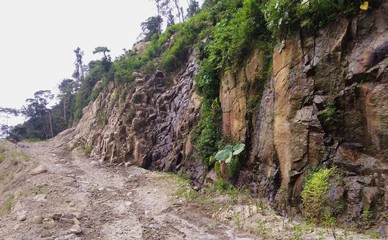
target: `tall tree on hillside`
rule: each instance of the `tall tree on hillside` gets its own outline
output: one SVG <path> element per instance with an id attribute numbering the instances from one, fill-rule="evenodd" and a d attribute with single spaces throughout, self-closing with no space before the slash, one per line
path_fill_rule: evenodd
<path id="1" fill-rule="evenodd" d="M 94 51 L 93 50 L 93 54 L 99 53 L 103 53 L 102 64 L 105 72 L 108 72 L 112 64 L 111 60 L 111 56 L 108 54 L 107 53 L 111 52 L 110 51 L 107 47 L 103 47 L 99 46 L 101 47 L 96 47 Z"/>
<path id="2" fill-rule="evenodd" d="M 190 0 L 187 10 L 186 20 L 187 19 L 188 19 L 193 16 L 200 10 L 199 3 L 199 2 L 194 0 Z"/>
<path id="3" fill-rule="evenodd" d="M 9 133 L 12 129 L 12 127 L 8 125 L 8 120 L 13 116 L 17 116 L 20 114 L 20 110 L 15 109 L 11 108 L 6 108 L 0 107 L 0 115 L 6 119 L 6 120 L 5 124 L 0 124 L 0 137 L 5 137 L 9 135 Z"/>
<path id="4" fill-rule="evenodd" d="M 179 1 L 180 0 L 163 0 L 160 5 L 160 14 L 167 19 L 167 26 L 170 26 L 174 24 L 175 22 L 175 17 L 173 14 L 174 10 L 173 10 L 175 7 L 176 15 L 177 19 L 178 17 L 178 22 L 183 22 L 184 20 L 184 14 L 183 9 L 180 4 Z"/>
<path id="5" fill-rule="evenodd" d="M 74 52 L 76 55 L 75 67 L 76 67 L 74 72 L 72 76 L 73 76 L 73 78 L 77 79 L 78 82 L 81 82 L 84 78 L 84 68 L 82 58 L 84 54 L 84 53 L 78 46 L 77 49 L 74 50 Z"/>
<path id="6" fill-rule="evenodd" d="M 74 99 L 74 96 L 76 87 L 76 83 L 71 79 L 65 79 L 58 85 L 59 93 L 58 97 L 60 100 L 60 104 L 62 104 L 63 110 L 63 118 L 66 123 L 69 123 L 69 115 L 70 115 Z"/>
<path id="7" fill-rule="evenodd" d="M 154 21 L 154 24 L 158 25 L 157 26 L 157 34 L 161 35 L 161 25 L 163 21 L 159 21 L 163 18 L 161 17 L 162 11 L 162 2 L 163 4 L 162 0 L 154 0 L 157 10 L 157 14 L 156 19 L 158 21 Z M 149 18 L 148 18 L 147 21 L 151 19 Z M 144 33 L 144 28 L 143 31 Z"/>
<path id="8" fill-rule="evenodd" d="M 184 20 L 184 15 L 183 8 L 180 6 L 179 1 L 180 0 L 173 0 L 173 2 L 177 11 L 177 15 L 179 22 L 183 22 Z"/>
<path id="9" fill-rule="evenodd" d="M 171 1 L 169 0 L 154 0 L 157 11 L 157 18 L 163 19 L 163 16 L 167 21 L 167 27 L 171 26 L 175 24 L 175 17 L 173 14 L 173 8 L 171 5 Z M 162 26 L 162 22 L 164 21 L 159 21 L 157 22 L 158 26 L 158 34 L 161 34 L 162 30 L 161 28 Z M 179 4 L 179 0 L 173 0 L 173 1 L 178 7 L 178 16 L 180 22 L 180 15 Z M 147 21 L 151 19 L 149 17 L 149 19 Z"/>
<path id="10" fill-rule="evenodd" d="M 143 33 L 145 36 L 145 41 L 150 41 L 153 35 L 156 34 L 160 35 L 161 33 L 160 27 L 163 20 L 161 16 L 157 16 L 155 17 L 149 17 L 146 21 L 141 23 L 141 28 L 142 26 Z"/>
<path id="11" fill-rule="evenodd" d="M 168 12 L 167 17 L 167 27 L 173 26 L 175 23 L 175 18 L 172 12 L 172 10 L 171 8 Z"/>
<path id="12" fill-rule="evenodd" d="M 34 98 L 30 98 L 26 99 L 27 106 L 24 106 L 24 115 L 32 120 L 31 122 L 35 122 L 37 126 L 42 126 L 42 129 L 32 129 L 35 131 L 43 131 L 46 138 L 47 139 L 54 136 L 52 125 L 52 118 L 50 109 L 47 107 L 50 102 L 54 96 L 50 90 L 41 90 L 34 93 Z"/>

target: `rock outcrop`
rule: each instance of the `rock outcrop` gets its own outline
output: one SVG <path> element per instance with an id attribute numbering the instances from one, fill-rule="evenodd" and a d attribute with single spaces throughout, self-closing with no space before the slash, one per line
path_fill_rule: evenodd
<path id="1" fill-rule="evenodd" d="M 321 30 L 313 36 L 300 31 L 286 41 L 285 48 L 280 51 L 275 51 L 273 57 L 273 75 L 264 92 L 256 119 L 251 157 L 247 168 L 255 171 L 245 171 L 240 174 L 240 182 L 249 185 L 254 192 L 274 198 L 279 202 L 285 196 L 292 203 L 298 203 L 304 180 L 310 169 L 323 165 L 339 167 L 343 172 L 344 187 L 340 197 L 345 201 L 349 218 L 359 218 L 364 211 L 372 211 L 388 210 L 388 178 L 388 130 L 388 76 L 387 72 L 388 54 L 388 24 L 387 3 L 379 9 L 352 19 L 339 21 Z"/>
<path id="2" fill-rule="evenodd" d="M 127 93 L 122 93 L 121 86 L 115 86 L 112 82 L 108 91 L 100 94 L 96 100 L 84 109 L 82 118 L 76 129 L 77 134 L 75 138 L 85 146 L 92 146 L 91 156 L 112 163 L 121 163 L 132 164 L 147 168 L 154 168 L 169 171 L 179 171 L 185 159 L 189 158 L 193 151 L 190 137 L 190 133 L 199 117 L 200 99 L 194 92 L 194 84 L 193 77 L 199 69 L 194 56 L 191 56 L 183 70 L 176 75 L 172 82 L 168 82 L 167 78 L 160 70 L 149 76 L 143 76 L 139 73 L 134 73 L 136 78 Z M 120 101 L 118 95 L 125 96 Z"/>
<path id="3" fill-rule="evenodd" d="M 345 220 L 361 218 L 361 214 L 366 211 L 388 211 L 388 12 L 388 3 L 379 8 L 350 19 L 342 19 L 318 31 L 315 35 L 301 31 L 289 37 L 285 42 L 285 47 L 273 54 L 272 74 L 265 78 L 266 82 L 257 83 L 259 76 L 262 81 L 265 55 L 263 51 L 255 50 L 238 69 L 225 71 L 222 75 L 219 99 L 222 111 L 222 125 L 223 135 L 247 144 L 247 159 L 240 171 L 237 184 L 249 187 L 253 193 L 264 196 L 279 204 L 300 204 L 300 196 L 306 177 L 311 170 L 319 166 L 337 166 L 342 172 L 342 184 L 337 184 L 333 178 L 332 199 L 344 201 L 347 207 L 341 213 Z M 75 139 L 86 146 L 92 146 L 91 156 L 110 162 L 133 164 L 144 167 L 176 172 L 183 168 L 199 183 L 206 172 L 205 168 L 195 161 L 191 161 L 194 152 L 191 133 L 199 119 L 200 99 L 195 93 L 193 77 L 199 69 L 193 53 L 184 67 L 170 82 L 161 70 L 147 76 L 134 72 L 134 80 L 129 89 L 111 83 L 108 90 L 100 94 L 97 99 L 84 110 L 83 117 L 77 127 Z M 261 97 L 252 110 L 252 95 Z M 263 87 L 254 87 L 256 83 Z"/>

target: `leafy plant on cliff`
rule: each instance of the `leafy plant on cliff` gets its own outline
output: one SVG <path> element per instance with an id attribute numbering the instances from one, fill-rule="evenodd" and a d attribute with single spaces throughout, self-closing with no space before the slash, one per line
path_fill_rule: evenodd
<path id="1" fill-rule="evenodd" d="M 202 103 L 201 118 L 196 128 L 197 136 L 194 140 L 199 157 L 210 166 L 209 157 L 214 155 L 217 150 L 217 142 L 221 137 L 219 128 L 221 117 L 221 113 L 213 114 L 211 105 L 214 101 L 218 101 L 220 84 L 220 77 L 222 72 L 226 69 L 235 71 L 241 62 L 245 60 L 246 56 L 257 44 L 251 44 L 263 41 L 267 41 L 270 37 L 270 33 L 264 26 L 265 24 L 264 17 L 260 10 L 261 0 L 220 0 L 218 1 L 208 1 L 205 3 L 202 11 L 208 12 L 208 17 L 214 26 L 203 32 L 202 31 L 203 39 L 197 46 L 197 54 L 200 61 L 200 69 L 196 79 L 196 91 L 202 98 Z"/>
<path id="2" fill-rule="evenodd" d="M 201 114 L 201 119 L 195 128 L 193 138 L 195 145 L 197 153 L 197 158 L 201 160 L 204 165 L 210 168 L 212 165 L 209 160 L 212 155 L 217 151 L 217 143 L 221 135 L 219 127 L 220 117 L 221 119 L 220 107 L 217 99 L 211 101 L 207 101 L 202 103 Z"/>
<path id="3" fill-rule="evenodd" d="M 189 51 L 193 48 L 193 46 L 202 36 L 201 32 L 206 31 L 206 29 L 211 27 L 211 26 L 208 20 L 209 16 L 209 12 L 202 12 L 191 18 L 188 22 L 181 24 L 181 30 L 175 34 L 173 42 L 170 48 L 167 49 L 162 55 L 162 67 L 168 72 L 172 72 L 180 68 L 184 64 L 187 59 Z"/>
<path id="4" fill-rule="evenodd" d="M 241 143 L 233 146 L 231 145 L 226 145 L 223 150 L 218 151 L 216 155 L 215 154 L 215 158 L 220 164 L 220 170 L 221 176 L 226 177 L 225 168 L 225 164 L 229 164 L 229 176 L 232 177 L 235 175 L 238 170 L 239 161 L 234 157 L 238 155 L 245 150 L 245 144 Z"/>
<path id="5" fill-rule="evenodd" d="M 334 167 L 332 168 L 322 168 L 308 175 L 303 189 L 301 195 L 302 197 L 303 213 L 309 220 L 313 221 L 320 222 L 325 215 L 325 211 L 328 206 L 329 202 L 328 201 L 327 192 L 330 186 L 329 179 L 331 177 L 336 173 L 336 168 Z"/>
<path id="6" fill-rule="evenodd" d="M 291 0 L 293 1 L 285 0 L 266 0 L 268 1 L 263 1 L 262 10 L 265 16 L 268 28 L 277 39 L 282 38 L 290 31 L 294 31 L 303 28 L 312 29 L 316 30 L 330 21 L 332 21 L 339 16 L 346 16 L 356 11 L 362 2 L 361 1 L 343 0 Z"/>
<path id="7" fill-rule="evenodd" d="M 317 115 L 323 124 L 323 125 L 326 129 L 331 130 L 335 128 L 338 124 L 340 120 L 340 118 L 341 112 L 338 110 L 337 109 L 334 101 L 329 101 L 327 104 L 325 109 L 321 111 L 319 111 Z"/>

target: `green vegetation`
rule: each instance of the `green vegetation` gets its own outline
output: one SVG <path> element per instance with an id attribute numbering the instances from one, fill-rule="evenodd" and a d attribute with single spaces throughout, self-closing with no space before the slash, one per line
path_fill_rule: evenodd
<path id="1" fill-rule="evenodd" d="M 0 152 L 0 164 L 5 160 L 5 156 L 3 152 Z"/>
<path id="2" fill-rule="evenodd" d="M 2 216 L 9 213 L 12 209 L 14 204 L 14 195 L 12 194 L 10 194 L 7 198 L 4 203 L 0 208 L 0 216 Z"/>
<path id="3" fill-rule="evenodd" d="M 169 84 L 172 74 L 181 68 L 186 61 L 190 52 L 195 50 L 200 64 L 200 70 L 196 78 L 196 91 L 202 98 L 201 119 L 196 128 L 195 143 L 198 158 L 206 165 L 211 166 L 209 159 L 217 150 L 217 143 L 221 138 L 219 126 L 221 116 L 217 106 L 221 73 L 228 70 L 234 73 L 255 47 L 265 50 L 265 56 L 271 56 L 271 52 L 274 45 L 271 35 L 281 39 L 289 33 L 302 28 L 315 30 L 339 16 L 346 16 L 355 12 L 360 7 L 364 10 L 368 9 L 368 2 L 344 0 L 299 0 L 295 1 L 277 0 L 206 0 L 201 11 L 197 1 L 189 0 L 188 16 L 184 16 L 178 1 L 162 0 L 155 0 L 158 11 L 156 16 L 148 18 L 141 26 L 144 32 L 145 48 L 144 52 L 134 52 L 125 50 L 123 54 L 112 62 L 107 46 L 97 46 L 93 53 L 102 54 L 102 58 L 86 64 L 83 61 L 83 51 L 78 47 L 75 51 L 75 69 L 71 79 L 64 79 L 59 86 L 59 103 L 50 108 L 46 107 L 53 96 L 47 91 L 38 91 L 33 98 L 27 100 L 25 111 L 4 108 L 0 108 L 1 112 L 9 114 L 23 114 L 28 117 L 27 122 L 10 129 L 3 127 L 16 140 L 28 138 L 48 139 L 70 126 L 74 125 L 82 117 L 82 109 L 91 101 L 95 100 L 100 93 L 106 91 L 109 83 L 113 82 L 117 85 L 122 85 L 123 92 L 127 93 L 138 73 L 151 74 L 158 70 L 163 70 L 166 84 Z M 248 115 L 258 104 L 262 88 L 265 84 L 270 67 L 270 64 L 266 64 L 264 73 L 260 80 L 247 88 L 252 95 L 248 100 Z M 169 27 L 162 34 L 161 23 L 165 18 Z M 328 108 L 325 119 L 331 120 L 331 116 Z M 118 99 L 123 100 L 126 94 L 121 93 Z M 271 63 L 269 57 L 265 63 Z"/>
<path id="4" fill-rule="evenodd" d="M 303 228 L 302 224 L 295 224 L 293 227 L 293 236 L 295 240 L 303 240 L 303 236 L 304 232 L 303 233 Z"/>
<path id="5" fill-rule="evenodd" d="M 291 1 L 287 0 L 269 0 L 263 2 L 262 8 L 268 25 L 267 26 L 276 38 L 280 39 L 285 37 L 290 32 L 303 28 L 310 30 L 317 30 L 329 22 L 334 20 L 338 17 L 343 16 L 347 16 L 355 12 L 363 1 L 341 0 L 295 0 Z"/>
<path id="6" fill-rule="evenodd" d="M 202 102 L 201 114 L 201 118 L 194 131 L 193 139 L 195 144 L 197 157 L 204 165 L 208 167 L 212 167 L 213 162 L 209 161 L 210 157 L 214 155 L 218 148 L 217 144 L 221 137 L 221 131 L 219 125 L 221 118 L 221 110 L 217 99 L 211 103 L 207 102 Z"/>
<path id="7" fill-rule="evenodd" d="M 90 155 L 93 149 L 92 146 L 83 146 L 82 148 L 85 155 L 85 156 L 90 157 Z"/>
<path id="8" fill-rule="evenodd" d="M 212 189 L 213 187 L 213 191 L 215 191 L 221 194 L 226 194 L 230 195 L 232 199 L 236 199 L 238 195 L 238 189 L 235 188 L 232 184 L 227 181 L 223 179 L 217 179 L 213 184 Z"/>
<path id="9" fill-rule="evenodd" d="M 362 217 L 364 221 L 369 221 L 372 219 L 373 219 L 373 211 L 369 210 L 365 210 L 364 212 L 363 210 Z"/>
<path id="10" fill-rule="evenodd" d="M 186 203 L 188 203 L 194 200 L 197 196 L 198 195 L 196 191 L 195 191 L 191 188 L 189 183 L 187 182 L 189 181 L 185 181 L 184 183 L 180 185 L 175 194 L 180 197 L 182 197 L 184 198 Z"/>
<path id="11" fill-rule="evenodd" d="M 331 129 L 335 127 L 338 123 L 340 119 L 340 111 L 336 109 L 335 102 L 333 101 L 329 101 L 331 102 L 328 102 L 325 109 L 319 112 L 318 113 L 317 115 L 319 119 L 323 122 L 323 124 L 327 129 Z"/>
<path id="12" fill-rule="evenodd" d="M 5 160 L 7 159 L 14 162 L 20 160 L 25 161 L 29 161 L 30 159 L 28 155 L 22 151 L 18 149 L 15 149 L 9 148 L 4 144 L 0 142 L 0 164 Z"/>
<path id="13" fill-rule="evenodd" d="M 226 145 L 223 150 L 218 151 L 216 155 L 215 156 L 216 160 L 221 161 L 223 161 L 228 164 L 229 163 L 232 161 L 232 157 L 237 155 L 241 153 L 245 148 L 245 144 L 239 143 L 241 144 L 237 144 L 234 146 L 230 145 Z"/>
<path id="14" fill-rule="evenodd" d="M 325 215 L 327 209 L 329 205 L 329 201 L 328 199 L 327 192 L 330 186 L 329 179 L 331 177 L 335 174 L 337 169 L 335 167 L 331 168 L 322 168 L 308 175 L 303 190 L 301 194 L 302 198 L 303 210 L 303 214 L 310 220 L 318 223 L 325 219 L 329 219 L 330 216 Z"/>
<path id="15" fill-rule="evenodd" d="M 25 139 L 26 142 L 30 142 L 31 143 L 35 142 L 39 142 L 42 140 L 38 138 L 29 138 Z"/>
<path id="16" fill-rule="evenodd" d="M 215 172 L 219 173 L 224 178 L 230 177 L 234 177 L 237 173 L 239 169 L 240 165 L 240 164 L 239 160 L 234 156 L 240 155 L 239 154 L 244 151 L 245 147 L 245 144 L 240 143 L 233 146 L 229 144 L 225 146 L 223 150 L 218 151 L 216 155 L 215 154 L 215 159 L 221 164 L 217 164 L 217 169 L 219 165 L 219 170 Z M 226 176 L 225 167 L 226 163 L 228 167 L 228 176 Z"/>

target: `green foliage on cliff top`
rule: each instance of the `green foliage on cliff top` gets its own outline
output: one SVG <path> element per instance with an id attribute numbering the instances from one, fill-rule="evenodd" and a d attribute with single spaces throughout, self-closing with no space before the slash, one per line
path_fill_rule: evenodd
<path id="1" fill-rule="evenodd" d="M 177 24 L 170 27 L 161 35 L 156 34 L 152 36 L 152 40 L 148 43 L 146 48 L 143 53 L 137 54 L 130 52 L 122 56 L 114 62 L 113 66 L 112 77 L 116 83 L 130 83 L 134 80 L 133 73 L 135 72 L 152 73 L 154 70 L 159 69 L 163 70 L 167 73 L 170 74 L 179 69 L 180 69 L 187 59 L 189 51 L 194 48 L 194 44 L 197 43 L 202 36 L 201 32 L 206 31 L 210 26 L 208 22 L 208 12 L 202 12 L 183 23 Z"/>
<path id="2" fill-rule="evenodd" d="M 272 32 L 275 37 L 280 38 L 285 37 L 290 32 L 297 30 L 301 28 L 305 28 L 313 30 L 317 30 L 324 25 L 340 16 L 346 16 L 352 13 L 354 13 L 363 1 L 359 0 L 354 1 L 352 0 L 280 0 L 266 0 L 268 1 L 263 1 L 262 10 L 265 16 L 268 28 Z"/>

